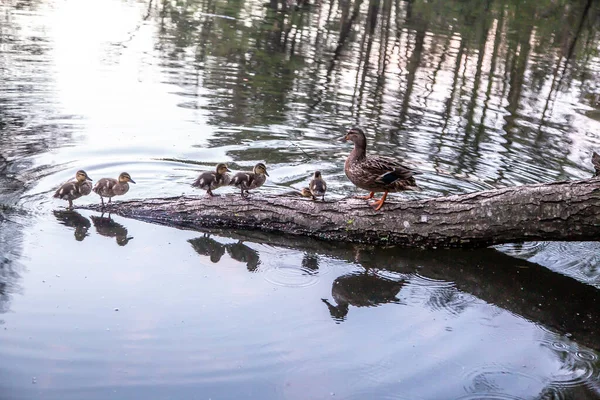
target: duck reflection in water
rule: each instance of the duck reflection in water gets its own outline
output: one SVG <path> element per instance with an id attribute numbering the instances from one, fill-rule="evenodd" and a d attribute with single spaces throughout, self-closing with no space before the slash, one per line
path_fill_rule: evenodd
<path id="1" fill-rule="evenodd" d="M 354 274 L 346 275 L 336 278 L 332 286 L 332 297 L 338 305 L 333 305 L 326 299 L 322 299 L 328 308 L 332 318 L 338 323 L 344 321 L 348 313 L 350 305 L 357 307 L 375 307 L 381 304 L 390 303 L 397 303 L 400 301 L 396 296 L 404 285 L 404 281 L 393 281 L 367 272 L 360 274 Z"/>
<path id="2" fill-rule="evenodd" d="M 303 270 L 310 273 L 310 274 L 314 274 L 318 272 L 319 266 L 319 259 L 317 254 L 305 252 L 301 263 L 302 267 Z"/>
<path id="3" fill-rule="evenodd" d="M 211 262 L 218 263 L 223 255 L 225 254 L 225 245 L 218 242 L 210 237 L 210 234 L 205 233 L 203 236 L 195 239 L 188 240 L 188 241 L 196 252 L 201 255 L 210 257 Z"/>
<path id="4" fill-rule="evenodd" d="M 253 272 L 257 269 L 260 264 L 260 260 L 259 253 L 255 250 L 246 245 L 241 240 L 236 243 L 226 245 L 227 251 L 231 258 L 238 261 L 246 264 L 248 271 Z"/>
<path id="5" fill-rule="evenodd" d="M 70 210 L 53 211 L 56 218 L 62 225 L 73 228 L 75 229 L 74 236 L 77 241 L 82 241 L 89 235 L 88 231 L 91 226 L 90 220 L 82 215 L 75 211 Z"/>
<path id="6" fill-rule="evenodd" d="M 115 237 L 116 241 L 119 246 L 125 246 L 134 237 L 129 237 L 127 229 L 122 225 L 118 223 L 111 219 L 110 214 L 108 214 L 108 217 L 104 217 L 104 213 L 99 216 L 90 216 L 91 219 L 98 234 L 107 237 Z"/>

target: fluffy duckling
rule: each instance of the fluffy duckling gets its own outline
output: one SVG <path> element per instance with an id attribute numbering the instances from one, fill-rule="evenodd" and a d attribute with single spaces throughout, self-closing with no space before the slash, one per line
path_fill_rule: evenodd
<path id="1" fill-rule="evenodd" d="M 219 163 L 216 168 L 216 171 L 206 171 L 201 173 L 200 175 L 191 186 L 206 190 L 208 195 L 213 196 L 212 190 L 219 188 L 219 187 L 228 185 L 231 180 L 230 175 L 226 172 L 231 172 L 225 163 Z"/>
<path id="2" fill-rule="evenodd" d="M 321 197 L 322 201 L 324 201 L 324 197 L 327 187 L 326 183 L 323 179 L 320 171 L 315 171 L 312 179 L 309 185 L 309 189 L 314 201 L 317 197 Z"/>
<path id="3" fill-rule="evenodd" d="M 344 169 L 347 177 L 353 184 L 362 189 L 367 190 L 371 193 L 362 199 L 372 199 L 375 192 L 384 192 L 383 196 L 372 204 L 376 211 L 380 210 L 384 203 L 389 192 L 397 192 L 407 190 L 419 190 L 414 177 L 418 172 L 413 170 L 394 159 L 378 156 L 367 156 L 366 151 L 367 143 L 365 135 L 361 129 L 357 128 L 351 128 L 344 137 L 340 138 L 341 141 L 350 141 L 354 143 L 354 148 L 346 160 Z"/>
<path id="4" fill-rule="evenodd" d="M 118 179 L 108 178 L 103 178 L 98 181 L 92 190 L 96 193 L 101 197 L 102 206 L 104 206 L 104 202 L 103 197 L 108 197 L 108 201 L 109 205 L 113 196 L 123 195 L 127 193 L 129 189 L 128 181 L 134 184 L 136 183 L 131 177 L 128 173 L 124 172 L 119 175 Z"/>
<path id="5" fill-rule="evenodd" d="M 239 172 L 234 175 L 230 181 L 230 185 L 234 186 L 240 189 L 242 197 L 246 197 L 248 194 L 250 189 L 254 189 L 259 187 L 263 185 L 266 180 L 266 176 L 270 176 L 267 172 L 266 166 L 262 163 L 257 163 L 254 167 L 252 172 Z M 246 194 L 245 196 L 244 191 Z"/>
<path id="6" fill-rule="evenodd" d="M 76 174 L 74 180 L 71 180 L 62 185 L 55 193 L 53 197 L 68 201 L 69 204 L 68 209 L 73 209 L 73 200 L 77 199 L 85 195 L 89 195 L 91 193 L 92 187 L 91 179 L 84 170 L 79 170 Z"/>
<path id="7" fill-rule="evenodd" d="M 299 192 L 302 197 L 313 198 L 313 196 L 311 192 L 309 187 L 305 187 Z"/>

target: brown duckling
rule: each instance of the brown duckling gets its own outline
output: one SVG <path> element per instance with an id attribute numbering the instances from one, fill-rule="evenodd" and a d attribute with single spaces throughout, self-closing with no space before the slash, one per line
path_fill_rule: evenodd
<path id="1" fill-rule="evenodd" d="M 304 187 L 299 193 L 302 197 L 313 198 L 313 196 L 309 187 Z"/>
<path id="2" fill-rule="evenodd" d="M 225 163 L 219 163 L 216 168 L 216 171 L 208 171 L 202 172 L 196 180 L 191 186 L 206 190 L 207 194 L 214 197 L 212 190 L 219 188 L 219 187 L 228 185 L 231 180 L 230 175 L 226 172 L 231 172 Z"/>
<path id="3" fill-rule="evenodd" d="M 309 185 L 309 189 L 313 200 L 316 200 L 317 197 L 321 197 L 322 201 L 324 201 L 324 197 L 327 187 L 326 183 L 323 179 L 320 171 L 315 171 L 312 179 Z"/>
<path id="4" fill-rule="evenodd" d="M 254 167 L 252 172 L 239 172 L 234 175 L 230 181 L 230 185 L 234 186 L 240 189 L 242 197 L 246 197 L 248 194 L 250 189 L 254 189 L 259 187 L 263 185 L 266 181 L 266 177 L 270 175 L 267 172 L 266 166 L 262 163 L 257 163 Z M 245 196 L 244 191 L 246 194 Z"/>
<path id="5" fill-rule="evenodd" d="M 367 144 L 365 135 L 361 129 L 357 128 L 351 128 L 344 137 L 340 138 L 341 141 L 352 141 L 355 147 L 348 157 L 345 163 L 345 172 L 347 177 L 353 184 L 362 189 L 370 191 L 370 195 L 362 198 L 369 199 L 373 198 L 375 192 L 384 192 L 383 196 L 372 204 L 377 212 L 383 205 L 389 192 L 397 192 L 407 190 L 417 190 L 419 189 L 413 176 L 419 173 L 395 160 L 390 158 L 378 156 L 367 156 L 366 151 Z"/>
<path id="6" fill-rule="evenodd" d="M 71 180 L 63 184 L 55 193 L 53 197 L 68 201 L 69 204 L 68 209 L 73 209 L 73 200 L 74 200 L 91 193 L 92 187 L 91 179 L 84 170 L 78 170 L 73 181 Z"/>
<path id="7" fill-rule="evenodd" d="M 126 194 L 129 190 L 129 186 L 128 181 L 134 184 L 136 183 L 127 172 L 124 172 L 119 175 L 118 179 L 108 178 L 103 178 L 98 181 L 92 190 L 96 193 L 101 197 L 102 206 L 104 206 L 104 202 L 103 197 L 108 197 L 108 202 L 110 205 L 112 196 L 117 196 Z"/>

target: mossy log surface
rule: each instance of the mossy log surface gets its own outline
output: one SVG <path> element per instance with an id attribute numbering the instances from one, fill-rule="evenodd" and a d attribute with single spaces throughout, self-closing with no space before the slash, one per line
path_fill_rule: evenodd
<path id="1" fill-rule="evenodd" d="M 166 225 L 190 229 L 223 228 L 275 232 L 312 237 L 326 240 L 427 248 L 448 247 L 473 248 L 512 242 L 543 240 L 575 241 L 598 240 L 600 236 L 600 177 L 586 180 L 527 185 L 419 200 L 395 201 L 389 198 L 382 210 L 375 212 L 365 200 L 350 198 L 323 202 L 292 196 L 264 195 L 258 190 L 245 200 L 236 193 L 212 197 L 204 196 L 191 197 L 183 196 L 169 198 L 116 202 L 104 210 L 121 216 Z M 81 208 L 101 210 L 100 205 L 89 205 Z"/>

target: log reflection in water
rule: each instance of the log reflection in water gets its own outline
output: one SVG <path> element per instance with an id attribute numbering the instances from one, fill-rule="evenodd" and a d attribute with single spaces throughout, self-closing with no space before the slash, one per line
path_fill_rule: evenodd
<path id="1" fill-rule="evenodd" d="M 389 271 L 401 274 L 417 274 L 431 280 L 440 281 L 447 284 L 428 292 L 430 297 L 425 303 L 433 309 L 446 308 L 453 313 L 459 313 L 470 306 L 460 293 L 467 293 L 561 334 L 570 334 L 578 343 L 600 351 L 600 292 L 593 287 L 566 276 L 558 274 L 537 264 L 509 256 L 493 249 L 424 251 L 392 247 L 381 248 L 343 243 L 330 243 L 302 237 L 269 234 L 261 232 L 237 232 L 213 230 L 213 234 L 241 241 L 264 244 L 301 251 L 312 256 L 333 258 L 360 265 L 367 270 Z M 392 301 L 404 283 L 377 276 L 363 278 L 359 275 L 338 278 L 342 283 L 332 288 L 332 295 L 337 305 L 328 304 L 334 318 L 344 319 L 349 305 L 364 306 L 370 302 L 374 305 Z M 373 292 L 378 286 L 382 292 L 378 299 Z M 252 249 L 258 263 L 259 253 Z"/>
<path id="2" fill-rule="evenodd" d="M 387 303 L 398 303 L 399 299 L 396 296 L 404 285 L 404 281 L 396 281 L 381 277 L 367 271 L 361 274 L 351 274 L 342 276 L 335 279 L 332 286 L 332 296 L 336 303 L 336 305 L 331 304 L 326 298 L 321 300 L 326 304 L 333 319 L 339 322 L 344 321 L 348 313 L 349 305 L 357 307 L 373 307 Z"/>
<path id="3" fill-rule="evenodd" d="M 77 241 L 82 241 L 89 235 L 88 231 L 91 226 L 90 220 L 77 212 L 72 210 L 60 211 L 57 210 L 52 212 L 57 220 L 63 225 L 69 227 L 74 228 L 74 236 Z"/>
<path id="4" fill-rule="evenodd" d="M 119 246 L 125 246 L 133 237 L 128 236 L 128 232 L 126 228 L 122 225 L 114 221 L 110 216 L 110 214 L 105 218 L 103 213 L 100 217 L 91 215 L 90 217 L 95 228 L 97 233 L 103 236 L 111 238 L 115 236 L 116 241 Z"/>

